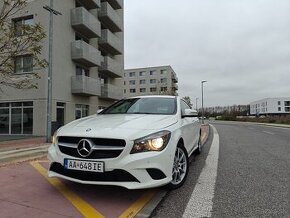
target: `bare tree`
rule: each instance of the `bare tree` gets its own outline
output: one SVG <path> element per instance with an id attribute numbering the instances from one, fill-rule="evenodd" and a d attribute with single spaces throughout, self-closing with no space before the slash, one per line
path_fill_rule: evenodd
<path id="1" fill-rule="evenodd" d="M 186 96 L 182 98 L 191 108 L 193 104 L 192 105 L 191 100 L 189 96 Z"/>
<path id="2" fill-rule="evenodd" d="M 23 19 L 14 19 L 16 13 L 18 17 L 27 18 L 27 15 L 23 9 L 27 6 L 27 0 L 3 0 L 0 3 L 0 91 L 3 91 L 2 87 L 6 86 L 21 89 L 26 89 L 37 88 L 37 81 L 40 77 L 35 71 L 35 69 L 42 69 L 47 66 L 47 62 L 40 59 L 40 56 L 42 48 L 42 41 L 46 36 L 46 35 L 42 27 L 39 23 L 25 23 Z M 24 58 L 25 60 L 21 59 L 19 58 Z"/>

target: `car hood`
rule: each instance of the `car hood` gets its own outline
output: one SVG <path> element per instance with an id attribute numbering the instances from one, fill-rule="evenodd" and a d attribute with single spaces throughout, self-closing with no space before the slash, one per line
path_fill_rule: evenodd
<path id="1" fill-rule="evenodd" d="M 82 136 L 91 137 L 114 138 L 137 138 L 156 131 L 165 129 L 173 124 L 177 123 L 177 119 L 176 115 L 163 115 L 125 114 L 108 114 L 104 115 L 100 114 L 101 115 L 94 115 L 81 119 L 72 122 L 62 127 L 58 134 L 58 135 L 69 136 Z"/>

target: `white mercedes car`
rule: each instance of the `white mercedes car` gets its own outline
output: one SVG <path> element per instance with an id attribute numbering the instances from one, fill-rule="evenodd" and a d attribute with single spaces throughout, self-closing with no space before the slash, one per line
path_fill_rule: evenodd
<path id="1" fill-rule="evenodd" d="M 50 161 L 50 165 L 48 173 L 49 177 L 56 177 L 84 184 L 109 185 L 113 185 L 125 187 L 129 189 L 136 189 L 156 187 L 165 185 L 172 189 L 180 187 L 185 181 L 188 171 L 188 157 L 195 151 L 200 154 L 201 148 L 200 136 L 201 134 L 200 123 L 197 117 L 197 112 L 191 108 L 188 104 L 179 97 L 171 96 L 144 96 L 120 100 L 98 114 L 76 120 L 60 128 L 54 135 L 52 144 L 49 149 L 48 156 Z"/>

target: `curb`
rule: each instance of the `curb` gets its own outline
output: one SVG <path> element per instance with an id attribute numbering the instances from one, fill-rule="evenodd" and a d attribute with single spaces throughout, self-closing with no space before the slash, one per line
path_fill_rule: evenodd
<path id="1" fill-rule="evenodd" d="M 0 165 L 21 160 L 26 160 L 33 159 L 37 157 L 41 157 L 46 155 L 48 150 L 49 145 L 42 145 L 42 146 L 26 148 L 21 149 L 17 149 L 2 151 L 0 153 Z"/>

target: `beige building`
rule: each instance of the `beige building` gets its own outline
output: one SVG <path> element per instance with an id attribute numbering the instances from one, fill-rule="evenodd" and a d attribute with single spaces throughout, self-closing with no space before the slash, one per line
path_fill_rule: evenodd
<path id="1" fill-rule="evenodd" d="M 124 76 L 124 97 L 129 97 L 143 95 L 166 95 L 164 94 L 173 95 L 178 95 L 177 91 L 178 89 L 178 79 L 174 71 L 171 66 L 159 66 L 157 67 L 138 68 L 134 69 L 125 69 Z"/>
<path id="2" fill-rule="evenodd" d="M 93 114 L 99 109 L 107 106 L 119 99 L 123 98 L 123 75 L 124 67 L 123 0 L 54 0 L 54 9 L 60 11 L 62 15 L 54 16 L 53 59 L 52 94 L 52 117 L 53 127 L 60 126 L 78 118 Z M 1 86 L 4 92 L 0 94 L 0 134 L 30 134 L 38 136 L 46 136 L 47 108 L 47 75 L 48 69 L 32 69 L 30 56 L 17 57 L 15 73 L 20 76 L 32 72 L 39 72 L 41 78 L 38 82 L 38 90 L 18 90 Z M 40 22 L 48 35 L 49 13 L 42 7 L 49 4 L 49 0 L 30 0 L 25 11 L 14 16 L 11 22 L 31 23 Z M 48 38 L 43 43 L 42 57 L 48 60 Z"/>

